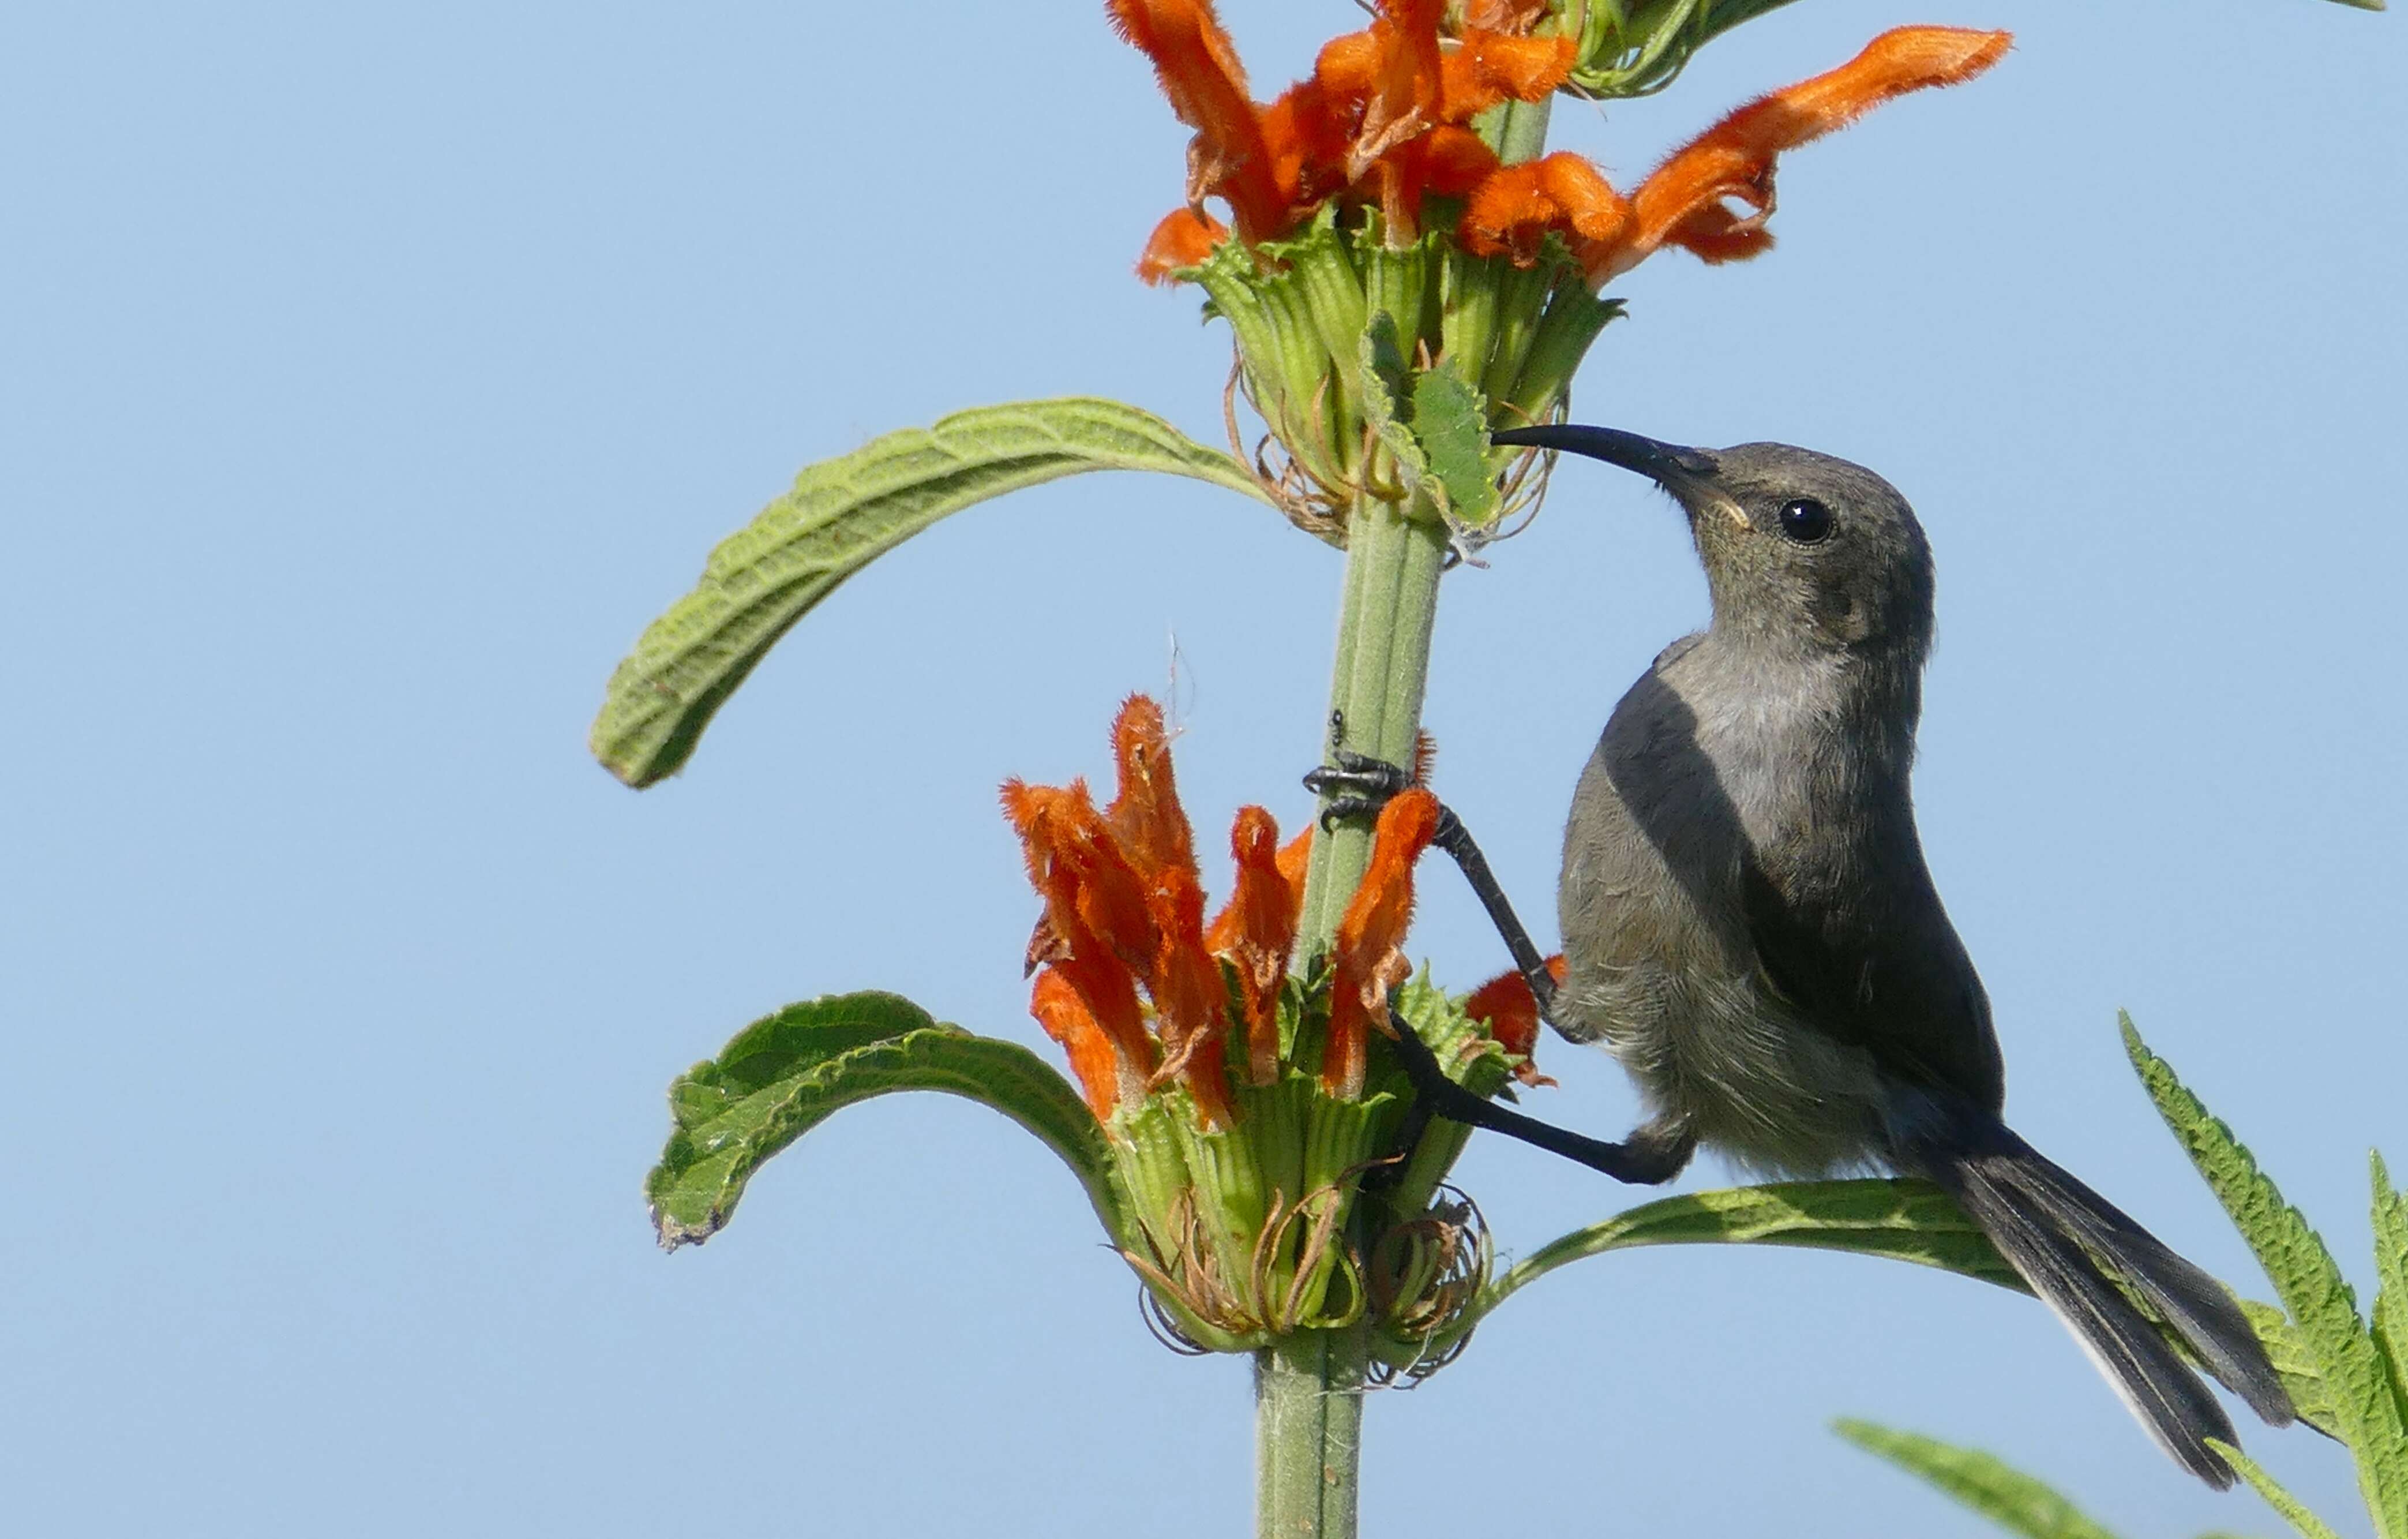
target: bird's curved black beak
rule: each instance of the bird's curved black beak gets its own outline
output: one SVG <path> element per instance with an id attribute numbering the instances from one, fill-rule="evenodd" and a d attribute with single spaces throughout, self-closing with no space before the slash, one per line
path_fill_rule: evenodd
<path id="1" fill-rule="evenodd" d="M 1566 424 L 1504 429 L 1492 432 L 1491 440 L 1499 445 L 1540 448 L 1568 452 L 1598 459 L 1640 473 L 1669 486 L 1676 482 L 1713 475 L 1719 467 L 1717 457 L 1709 451 L 1670 444 L 1618 429 Z"/>
<path id="2" fill-rule="evenodd" d="M 1744 528 L 1748 515 L 1715 479 L 1721 463 L 1712 451 L 1667 443 L 1618 429 L 1567 424 L 1504 429 L 1491 434 L 1493 443 L 1513 447 L 1531 447 L 1569 452 L 1598 459 L 1645 475 L 1664 489 L 1694 519 L 1711 510 Z"/>

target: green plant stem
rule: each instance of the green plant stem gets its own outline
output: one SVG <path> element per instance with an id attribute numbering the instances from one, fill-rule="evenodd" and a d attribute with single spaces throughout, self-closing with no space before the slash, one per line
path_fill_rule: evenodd
<path id="1" fill-rule="evenodd" d="M 1510 101 L 1504 105 L 1498 123 L 1497 140 L 1492 145 L 1505 164 L 1512 165 L 1535 159 L 1542 152 L 1549 124 L 1553 97 L 1549 95 L 1535 103 Z"/>
<path id="2" fill-rule="evenodd" d="M 1440 577 L 1446 552 L 1444 532 L 1435 520 L 1412 517 L 1394 505 L 1365 496 L 1352 509 L 1331 698 L 1332 720 L 1343 720 L 1343 746 L 1397 764 L 1411 766 L 1419 726 Z M 1345 824 L 1314 841 L 1303 905 L 1298 953 L 1307 957 L 1326 950 L 1367 865 L 1371 835 L 1367 827 Z"/>
<path id="3" fill-rule="evenodd" d="M 1360 1437 L 1368 1337 L 1359 1326 L 1341 1330 L 1304 1331 L 1283 1338 L 1255 1354 L 1258 1539 L 1352 1539 L 1356 1531 Z"/>
<path id="4" fill-rule="evenodd" d="M 1360 495 L 1351 511 L 1330 700 L 1346 748 L 1411 766 L 1417 740 L 1440 577 L 1447 551 L 1443 526 L 1426 506 L 1403 507 Z M 1356 1530 L 1364 1385 L 1371 1350 L 1369 1327 L 1361 1321 L 1340 1329 L 1299 1331 L 1256 1352 L 1257 1539 L 1353 1539 Z M 1369 861 L 1370 831 L 1355 823 L 1315 838 L 1303 901 L 1297 951 L 1306 957 L 1326 951 Z M 1549 104 L 1512 104 L 1494 125 L 1506 161 L 1531 159 L 1544 145 Z"/>

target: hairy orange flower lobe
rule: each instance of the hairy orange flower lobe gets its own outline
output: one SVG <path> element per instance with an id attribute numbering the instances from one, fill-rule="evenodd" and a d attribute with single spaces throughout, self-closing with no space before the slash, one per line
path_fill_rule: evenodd
<path id="1" fill-rule="evenodd" d="M 1556 1082 L 1538 1072 L 1532 1060 L 1541 1020 L 1538 1004 L 1527 982 L 1518 971 L 1510 971 L 1491 980 L 1464 1000 L 1464 1014 L 1485 1024 L 1491 1035 L 1505 1050 L 1525 1059 L 1514 1071 L 1515 1078 L 1527 1086 L 1552 1085 Z M 1545 960 L 1548 972 L 1559 985 L 1567 973 L 1566 958 L 1560 954 Z"/>
<path id="2" fill-rule="evenodd" d="M 1777 154 L 1844 127 L 1873 107 L 1911 91 L 1960 83 L 1982 73 L 2003 57 L 2013 40 L 2009 33 L 1931 27 L 1901 27 L 1878 36 L 1849 64 L 1742 106 L 1679 151 L 1643 182 L 1634 196 L 1638 221 L 1629 237 L 1589 266 L 1595 281 L 1627 269 L 1665 243 L 1682 245 L 1710 262 L 1755 255 L 1771 244 L 1762 223 L 1774 206 L 1773 177 Z M 1742 204 L 1750 213 L 1735 213 L 1725 200 Z"/>
<path id="3" fill-rule="evenodd" d="M 1276 822 L 1264 808 L 1250 806 L 1240 809 L 1232 827 L 1231 846 L 1236 865 L 1236 883 L 1229 901 L 1206 932 L 1205 947 L 1212 955 L 1226 960 L 1237 974 L 1246 1029 L 1248 1079 L 1255 1085 L 1268 1085 L 1277 1077 L 1279 1043 L 1276 1006 L 1297 930 L 1301 894 L 1283 870 Z"/>
<path id="4" fill-rule="evenodd" d="M 1183 207 L 1164 217 L 1142 250 L 1136 269 L 1140 280 L 1153 285 L 1168 281 L 1177 270 L 1201 264 L 1228 234 L 1227 227 L 1209 215 Z"/>
<path id="5" fill-rule="evenodd" d="M 1366 872 L 1339 924 L 1334 951 L 1330 1020 L 1322 1072 L 1323 1085 L 1331 1094 L 1351 1098 L 1361 1095 L 1366 1069 L 1367 1030 L 1373 1023 L 1385 1031 L 1389 993 L 1411 975 L 1411 965 L 1400 948 L 1412 913 L 1412 867 L 1436 832 L 1440 803 L 1427 789 L 1415 785 L 1398 795 L 1381 812 Z"/>
<path id="6" fill-rule="evenodd" d="M 1000 795 L 1006 814 L 1020 835 L 1032 884 L 1046 901 L 1046 911 L 1029 947 L 1029 959 L 1057 971 L 1083 1001 L 1093 1018 L 1134 1063 L 1150 1072 L 1154 1062 L 1154 1046 L 1145 1031 L 1136 988 L 1138 971 L 1151 966 L 1157 942 L 1141 885 L 1120 854 L 1081 781 L 1066 788 L 1032 786 L 1014 779 L 1006 783 Z"/>
<path id="7" fill-rule="evenodd" d="M 1634 219 L 1631 206 L 1584 157 L 1558 151 L 1535 161 L 1504 167 L 1479 186 L 1467 205 L 1458 228 L 1458 238 L 1468 251 L 1479 255 L 1511 254 L 1523 265 L 1536 260 L 1541 238 L 1551 231 L 1563 234 L 1588 266 L 1586 252 L 1610 251 L 1627 235 Z"/>
<path id="8" fill-rule="evenodd" d="M 1124 1099 L 1134 1099 L 1142 1085 L 1119 1048 L 1103 1029 L 1072 984 L 1059 971 L 1049 970 L 1038 975 L 1032 993 L 1030 1011 L 1046 1033 L 1065 1049 L 1086 1100 L 1099 1123 L 1107 1122 Z"/>
<path id="9" fill-rule="evenodd" d="M 1466 28 L 1458 47 L 1444 56 L 1440 76 L 1442 114 L 1448 122 L 1462 123 L 1508 99 L 1539 102 L 1566 82 L 1577 55 L 1575 40 L 1568 36 L 1531 38 L 1479 28 Z"/>
<path id="10" fill-rule="evenodd" d="M 1279 233 L 1285 210 L 1271 180 L 1270 162 L 1257 113 L 1234 48 L 1208 0 L 1108 0 L 1107 13 L 1117 34 L 1153 60 L 1161 88 L 1180 120 L 1197 131 L 1192 157 L 1201 190 L 1226 197 L 1246 239 L 1258 241 Z"/>

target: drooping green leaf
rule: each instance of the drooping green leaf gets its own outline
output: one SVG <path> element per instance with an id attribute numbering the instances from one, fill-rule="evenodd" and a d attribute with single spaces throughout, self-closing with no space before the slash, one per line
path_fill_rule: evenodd
<path id="1" fill-rule="evenodd" d="M 1485 398 L 1461 377 L 1453 359 L 1444 359 L 1417 376 L 1413 384 L 1412 430 L 1446 511 L 1459 523 L 1476 527 L 1487 525 L 1498 514 L 1498 492 L 1487 456 L 1487 413 Z"/>
<path id="2" fill-rule="evenodd" d="M 1226 453 L 1196 443 L 1158 418 L 1123 402 L 1070 396 L 981 408 L 946 417 L 929 428 L 898 431 L 803 470 L 792 489 L 714 550 L 695 588 L 651 625 L 612 675 L 591 735 L 591 750 L 609 771 L 632 786 L 647 786 L 681 770 L 715 712 L 780 638 L 844 581 L 880 555 L 951 513 L 1011 491 L 1090 470 L 1147 470 L 1191 477 L 1261 498 L 1256 480 Z"/>
<path id="3" fill-rule="evenodd" d="M 1136 1232 L 1111 1171 L 1104 1137 L 1084 1103 L 1063 1077 L 1024 1046 L 968 1034 L 895 994 L 867 992 L 826 997 L 791 1005 L 747 1027 L 715 1058 L 697 1065 L 671 1086 L 672 1134 L 646 1186 L 659 1239 L 666 1249 L 704 1242 L 727 1223 L 752 1172 L 805 1132 L 844 1106 L 896 1090 L 937 1090 L 964 1097 L 1002 1112 L 1045 1142 L 1077 1173 L 1106 1229 L 1125 1247 Z"/>
<path id="4" fill-rule="evenodd" d="M 2385 1539 L 2408 1539 L 2408 1431 L 2385 1363 L 2357 1310 L 2355 1296 L 2320 1237 L 2258 1167 L 2248 1150 L 2183 1086 L 2170 1066 L 2147 1049 L 2127 1014 L 2120 1022 L 2128 1056 L 2160 1114 L 2258 1256 L 2317 1367 L 2342 1438 L 2352 1447 L 2366 1501 Z"/>
<path id="5" fill-rule="evenodd" d="M 2011 1467 L 1991 1455 L 1857 1419 L 1841 1418 L 1832 1427 L 1842 1437 L 1904 1469 L 2024 1539 L 2116 1539 L 2114 1534 L 2083 1514 L 2067 1499 L 2043 1483 Z"/>
<path id="6" fill-rule="evenodd" d="M 1895 1178 L 1781 1183 L 1683 1195 L 1652 1202 L 1561 1237 L 1515 1263 L 1488 1286 L 1438 1345 L 1458 1339 L 1520 1288 L 1571 1262 L 1615 1250 L 1670 1244 L 1759 1244 L 1856 1252 L 1937 1267 L 2021 1290 L 2022 1281 L 1964 1212 L 1937 1187 L 1919 1179 Z"/>
<path id="7" fill-rule="evenodd" d="M 2264 1469 L 2235 1447 L 2212 1439 L 2208 1443 L 2270 1504 L 2305 1539 L 2339 1539 L 2333 1531 L 2270 1475 Z"/>

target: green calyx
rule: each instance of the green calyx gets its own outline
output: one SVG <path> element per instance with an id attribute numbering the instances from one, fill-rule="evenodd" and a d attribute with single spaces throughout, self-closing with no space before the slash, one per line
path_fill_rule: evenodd
<path id="1" fill-rule="evenodd" d="M 1445 1359 L 1424 1345 L 1450 1327 L 1489 1277 L 1489 1247 L 1474 1210 L 1441 1187 L 1470 1130 L 1434 1120 L 1395 1173 L 1366 1195 L 1364 1181 L 1399 1151 L 1412 1099 L 1410 1082 L 1383 1037 L 1371 1039 L 1365 1093 L 1354 1100 L 1329 1094 L 1321 1084 L 1320 1062 L 1329 1015 L 1326 974 L 1284 987 L 1279 1008 L 1283 1051 L 1277 1079 L 1257 1086 L 1232 1066 L 1227 1127 L 1206 1128 L 1186 1090 L 1169 1086 L 1116 1113 L 1109 1126 L 1109 1165 L 1128 1222 L 1115 1238 L 1147 1288 L 1154 1322 L 1175 1345 L 1193 1349 L 1250 1352 L 1298 1332 L 1365 1326 L 1383 1359 L 1417 1375 Z M 1425 975 L 1398 989 L 1394 1001 L 1453 1076 L 1478 1094 L 1494 1095 L 1519 1061 Z"/>
<path id="2" fill-rule="evenodd" d="M 1411 510 L 1413 517 L 1445 524 L 1460 554 L 1471 554 L 1522 502 L 1517 482 L 1498 482 L 1516 456 L 1486 448 L 1487 429 L 1550 420 L 1562 404 L 1573 371 L 1619 303 L 1594 295 L 1577 261 L 1552 237 L 1535 263 L 1470 255 L 1456 246 L 1444 219 L 1411 243 L 1389 244 L 1372 209 L 1343 219 L 1329 206 L 1297 237 L 1251 248 L 1232 239 L 1182 276 L 1207 289 L 1210 314 L 1228 321 L 1235 338 L 1244 392 L 1269 432 L 1255 459 L 1272 494 L 1297 525 L 1342 546 L 1350 511 L 1368 498 Z"/>
<path id="3" fill-rule="evenodd" d="M 1577 58 L 1570 83 L 1588 98 L 1627 97 L 1654 93 L 1675 79 L 1698 49 L 1724 32 L 1789 2 L 1785 0 L 1594 0 L 1582 10 Z"/>

